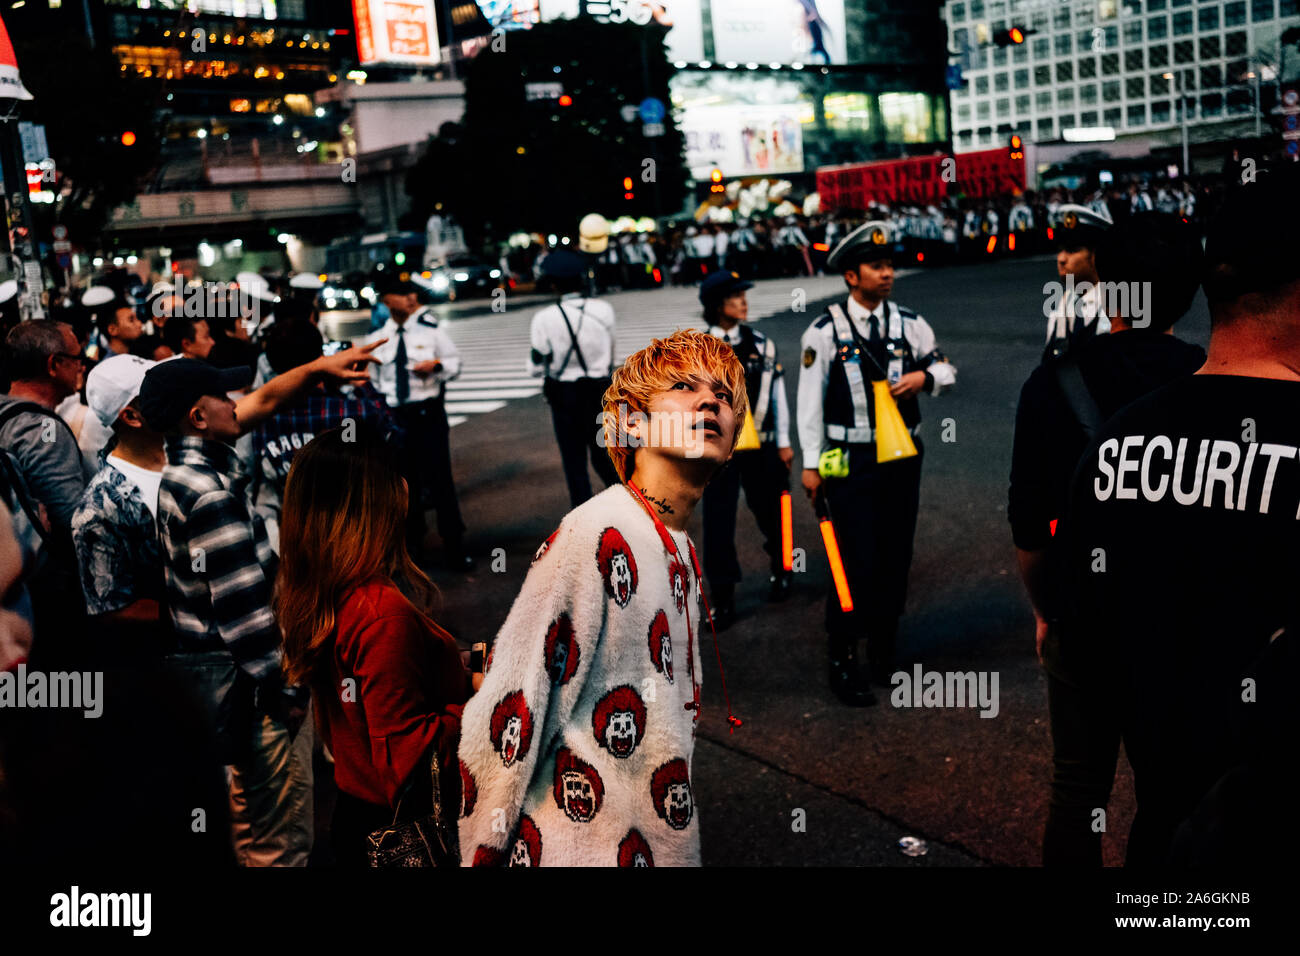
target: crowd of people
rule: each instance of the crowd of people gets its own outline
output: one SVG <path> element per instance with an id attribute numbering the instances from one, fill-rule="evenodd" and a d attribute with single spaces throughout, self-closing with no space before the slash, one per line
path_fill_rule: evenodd
<path id="1" fill-rule="evenodd" d="M 252 281 L 208 293 L 195 310 L 166 306 L 185 290 L 151 287 L 146 328 L 126 287 L 82 300 L 90 321 L 66 311 L 6 328 L 0 456 L 0 850 L 73 859 L 136 852 L 247 865 L 306 865 L 314 844 L 313 752 L 328 752 L 339 797 L 329 831 L 334 860 L 345 866 L 462 861 L 466 865 L 699 865 L 701 836 L 691 769 L 700 706 L 700 634 L 734 619 L 736 505 L 742 487 L 765 540 L 774 602 L 789 594 L 791 570 L 779 538 L 799 430 L 801 488 L 836 536 L 825 622 L 830 690 L 846 706 L 869 707 L 892 679 L 912 551 L 923 456 L 918 396 L 952 389 L 957 373 L 925 318 L 892 300 L 899 216 L 879 209 L 861 226 L 831 220 L 825 271 L 842 276 L 849 292 L 803 332 L 795 417 L 774 342 L 749 326 L 735 230 L 696 231 L 714 237 L 712 257 L 694 256 L 709 331 L 675 331 L 613 366 L 613 310 L 582 292 L 590 261 L 556 252 L 541 262 L 559 297 L 533 318 L 529 366 L 545 379 L 573 509 L 541 546 L 489 652 L 477 660 L 430 617 L 425 518 L 434 509 L 448 567 L 472 570 L 451 474 L 443 385 L 461 372 L 456 346 L 407 280 L 391 276 L 376 289 L 389 317 L 363 344 L 326 354 L 313 298 Z M 1300 248 L 1286 227 L 1300 194 L 1294 175 L 1278 172 L 1235 190 L 1210 224 L 1204 250 L 1186 192 L 1177 211 L 1149 208 L 1135 183 L 1126 210 L 1060 201 L 1053 240 L 1059 274 L 1093 290 L 1063 300 L 1049 320 L 1042 363 L 1025 386 L 1017 418 L 1008 513 L 1047 671 L 1055 766 L 1044 858 L 1051 865 L 1098 865 L 1100 829 L 1122 739 L 1135 772 L 1139 806 L 1129 861 L 1148 865 L 1249 859 L 1257 847 L 1245 832 L 1263 819 L 1283 828 L 1281 780 L 1294 749 L 1293 521 L 1300 512 L 1300 474 L 1289 438 L 1300 354 Z M 144 835 L 114 819 L 142 820 L 115 791 L 71 829 L 56 823 L 83 803 L 85 779 L 121 780 L 125 771 L 156 789 Z M 48 694 L 93 682 L 105 677 L 110 720 L 78 722 Z M 1203 285 L 1214 322 L 1208 356 L 1171 333 Z M 1095 292 L 1103 283 L 1152 285 L 1143 313 Z M 698 506 L 705 512 L 704 562 L 685 531 Z M 170 768 L 165 747 L 186 751 L 169 778 L 134 750 Z M 603 441 L 573 425 L 601 413 Z M 809 239 L 798 222 L 781 226 L 806 252 Z M 587 459 L 608 487 L 592 494 Z"/>
<path id="2" fill-rule="evenodd" d="M 1141 211 L 1159 211 L 1185 219 L 1201 232 L 1221 201 L 1223 189 L 1217 176 L 1170 180 L 1130 177 L 1094 188 L 1027 190 L 980 199 L 953 196 L 935 204 L 873 202 L 858 214 L 824 213 L 737 217 L 725 206 L 724 222 L 713 216 L 676 222 L 658 230 L 615 234 L 599 254 L 596 277 L 600 291 L 697 284 L 713 271 L 733 271 L 747 280 L 825 274 L 830 250 L 864 220 L 888 223 L 888 238 L 902 266 L 939 265 L 1054 252 L 1055 245 L 1049 231 L 1059 226 L 1062 205 L 1082 205 L 1115 222 Z M 528 282 L 540 278 L 546 247 L 536 244 L 508 249 L 501 259 L 502 271 Z"/>

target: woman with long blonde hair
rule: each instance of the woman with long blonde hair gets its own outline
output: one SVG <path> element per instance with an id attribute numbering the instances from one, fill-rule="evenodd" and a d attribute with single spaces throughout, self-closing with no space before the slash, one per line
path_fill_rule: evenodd
<path id="1" fill-rule="evenodd" d="M 298 452 L 287 480 L 281 523 L 281 553 L 274 606 L 284 637 L 286 681 L 312 687 L 318 731 L 334 758 L 338 800 L 331 827 L 331 840 L 339 865 L 365 866 L 366 834 L 390 823 L 399 800 L 410 789 L 402 804 L 404 816 L 426 811 L 427 787 L 420 789 L 432 747 L 441 759 L 444 802 L 457 805 L 460 780 L 455 763 L 461 708 L 471 693 L 471 680 L 454 639 L 425 613 L 435 589 L 406 552 L 404 527 L 408 490 L 391 450 L 378 435 L 358 421 L 354 428 L 327 430 Z M 402 581 L 420 605 L 411 602 L 397 586 Z"/>

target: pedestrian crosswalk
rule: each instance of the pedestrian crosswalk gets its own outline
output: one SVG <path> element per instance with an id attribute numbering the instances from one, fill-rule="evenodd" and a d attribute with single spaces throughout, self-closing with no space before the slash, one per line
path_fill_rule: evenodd
<path id="1" fill-rule="evenodd" d="M 462 373 L 447 385 L 446 409 L 450 426 L 466 423 L 471 416 L 498 411 L 511 401 L 534 398 L 542 392 L 542 378 L 530 376 L 527 367 L 532 316 L 545 304 L 540 302 L 534 307 L 442 321 L 441 326 L 456 344 L 462 358 Z M 616 364 L 647 345 L 652 339 L 666 336 L 677 329 L 704 328 L 696 287 L 684 287 L 620 292 L 602 297 L 616 310 Z M 840 277 L 821 277 L 760 280 L 749 293 L 750 322 L 805 306 L 843 289 Z"/>

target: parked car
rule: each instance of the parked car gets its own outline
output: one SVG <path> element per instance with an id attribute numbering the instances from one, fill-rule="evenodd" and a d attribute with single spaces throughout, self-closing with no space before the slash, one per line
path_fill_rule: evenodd
<path id="1" fill-rule="evenodd" d="M 486 263 L 472 256 L 458 255 L 451 257 L 444 263 L 421 273 L 413 273 L 412 278 L 416 283 L 425 287 L 434 297 L 449 301 L 481 295 L 491 295 L 492 291 L 502 286 L 504 281 L 502 272 L 498 266 Z"/>

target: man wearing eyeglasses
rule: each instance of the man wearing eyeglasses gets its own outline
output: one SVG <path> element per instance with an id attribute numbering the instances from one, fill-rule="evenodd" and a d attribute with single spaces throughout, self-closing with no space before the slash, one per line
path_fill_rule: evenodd
<path id="1" fill-rule="evenodd" d="M 50 644 L 39 639 L 44 635 L 68 634 L 67 607 L 81 603 L 68 601 L 67 593 L 77 594 L 78 584 L 71 534 L 71 520 L 87 482 L 77 438 L 54 408 L 78 388 L 84 365 L 75 334 L 68 324 L 47 320 L 23 322 L 8 333 L 5 341 L 11 384 L 8 394 L 0 398 L 0 461 L 12 512 L 25 511 L 33 530 L 32 550 L 45 552 L 40 581 L 29 582 L 35 613 L 37 641 L 33 647 L 33 659 Z"/>

